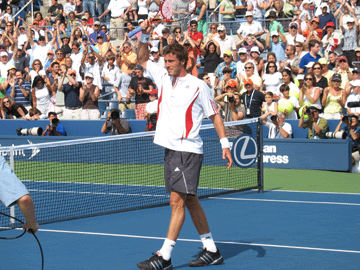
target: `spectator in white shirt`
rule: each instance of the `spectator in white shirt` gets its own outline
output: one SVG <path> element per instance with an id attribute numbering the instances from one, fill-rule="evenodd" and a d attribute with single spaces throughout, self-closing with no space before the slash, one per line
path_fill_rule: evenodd
<path id="1" fill-rule="evenodd" d="M 88 47 L 86 46 L 84 51 L 83 52 L 83 57 L 81 61 L 81 66 L 83 70 L 83 74 L 92 73 L 92 79 L 93 79 L 92 83 L 100 89 L 100 91 L 101 91 L 103 87 L 102 86 L 100 67 L 102 64 L 102 58 L 95 52 L 91 46 L 90 47 L 90 51 L 88 54 Z M 85 79 L 82 83 L 86 83 Z M 98 62 L 96 62 L 96 57 L 98 60 Z"/>
<path id="2" fill-rule="evenodd" d="M 160 53 L 157 47 L 152 47 L 150 51 L 151 55 L 150 58 L 151 61 L 160 66 L 164 68 L 165 68 L 165 64 L 164 57 L 160 56 Z"/>
<path id="3" fill-rule="evenodd" d="M 67 0 L 64 6 L 63 15 L 65 17 L 67 17 L 71 11 L 75 11 L 75 1 L 73 0 Z"/>
<path id="4" fill-rule="evenodd" d="M 263 33 L 264 33 L 263 29 L 261 25 L 258 21 L 253 21 L 253 14 L 251 11 L 247 11 L 245 15 L 245 17 L 247 21 L 242 23 L 237 31 L 237 34 L 240 40 L 241 39 L 244 37 L 245 37 L 250 34 L 254 36 L 255 36 L 258 40 Z"/>
<path id="5" fill-rule="evenodd" d="M 107 63 L 106 61 L 102 70 L 101 78 L 108 84 L 110 84 L 110 86 L 105 86 L 105 93 L 109 93 L 114 92 L 114 94 L 109 95 L 106 99 L 109 100 L 116 100 L 115 98 L 115 87 L 119 86 L 120 80 L 120 76 L 121 72 L 119 67 L 115 65 L 115 55 L 111 55 L 107 57 Z M 110 103 L 110 107 L 113 108 L 112 103 Z"/>
<path id="6" fill-rule="evenodd" d="M 217 28 L 217 30 L 219 34 L 219 36 L 213 39 L 220 45 L 220 49 L 221 53 L 220 57 L 223 58 L 223 56 L 224 52 L 228 50 L 233 52 L 233 55 L 234 61 L 237 61 L 237 56 L 235 40 L 230 36 L 229 37 L 226 33 L 226 29 L 224 25 L 219 25 Z"/>
<path id="7" fill-rule="evenodd" d="M 14 52 L 13 57 L 13 58 L 9 59 L 9 57 L 8 53 L 4 51 L 0 53 L 0 61 L 1 59 L 0 65 L 0 69 L 1 77 L 3 78 L 7 78 L 7 75 L 9 67 L 15 66 L 14 58 L 15 59 L 16 57 L 17 51 L 18 49 L 16 45 Z"/>
<path id="8" fill-rule="evenodd" d="M 264 114 L 260 117 L 263 118 L 263 122 L 265 126 L 269 128 L 268 138 L 271 139 L 283 139 L 292 138 L 292 128 L 290 124 L 285 122 L 285 117 L 283 113 L 279 112 L 276 114 L 268 113 L 269 115 L 265 114 Z M 268 121 L 267 118 L 270 114 L 272 114 L 271 118 L 271 122 Z"/>
<path id="9" fill-rule="evenodd" d="M 44 36 L 40 36 L 37 43 L 36 44 L 31 36 L 30 28 L 28 28 L 28 32 L 27 33 L 28 37 L 28 41 L 31 46 L 33 59 L 39 59 L 41 62 L 43 66 L 45 66 L 47 55 L 47 53 L 53 49 L 56 42 L 56 30 L 54 31 L 52 39 L 50 43 L 46 42 L 48 38 L 46 34 L 44 38 Z"/>

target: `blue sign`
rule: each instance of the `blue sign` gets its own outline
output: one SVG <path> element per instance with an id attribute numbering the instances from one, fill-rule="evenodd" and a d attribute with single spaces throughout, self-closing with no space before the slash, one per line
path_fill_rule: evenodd
<path id="1" fill-rule="evenodd" d="M 247 168 L 253 165 L 253 163 L 257 160 L 258 154 L 258 148 L 256 140 L 250 136 L 246 134 L 243 134 L 237 138 L 233 144 L 232 151 L 232 153 L 233 159 L 236 165 L 242 168 Z"/>

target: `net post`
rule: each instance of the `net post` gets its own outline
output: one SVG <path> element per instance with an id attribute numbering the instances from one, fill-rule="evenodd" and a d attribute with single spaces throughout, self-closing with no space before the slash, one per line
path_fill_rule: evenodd
<path id="1" fill-rule="evenodd" d="M 14 149 L 13 144 L 10 148 L 9 153 L 10 151 L 9 156 L 9 160 L 10 164 L 9 164 L 12 170 L 14 171 Z M 14 205 L 10 207 L 10 216 L 16 217 L 15 216 L 15 207 Z M 15 219 L 11 218 L 10 219 L 10 224 L 13 229 L 15 226 Z"/>
<path id="2" fill-rule="evenodd" d="M 258 152 L 258 181 L 259 187 L 258 191 L 259 193 L 263 193 L 264 191 L 263 187 L 264 188 L 263 169 L 263 119 L 259 117 L 258 120 L 257 127 L 258 147 L 259 151 Z"/>

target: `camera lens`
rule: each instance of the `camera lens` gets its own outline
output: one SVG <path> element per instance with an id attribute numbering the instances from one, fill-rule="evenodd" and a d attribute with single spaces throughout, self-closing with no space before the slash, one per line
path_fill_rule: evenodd
<path id="1" fill-rule="evenodd" d="M 111 118 L 114 119 L 118 119 L 120 115 L 118 111 L 114 111 L 112 112 L 111 113 Z"/>

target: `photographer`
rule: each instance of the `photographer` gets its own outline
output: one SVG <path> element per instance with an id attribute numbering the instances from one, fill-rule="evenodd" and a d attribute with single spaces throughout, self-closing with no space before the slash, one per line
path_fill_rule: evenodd
<path id="1" fill-rule="evenodd" d="M 342 116 L 340 121 L 338 125 L 335 130 L 335 132 L 344 131 L 350 139 L 352 143 L 352 164 L 355 164 L 355 161 L 359 162 L 360 141 L 360 132 L 359 119 L 356 115 L 352 114 L 353 115 L 346 115 Z M 343 123 L 347 126 L 343 129 L 345 130 L 340 130 L 340 128 Z"/>
<path id="2" fill-rule="evenodd" d="M 291 138 L 292 136 L 292 128 L 290 124 L 285 122 L 285 116 L 282 112 L 278 112 L 276 115 L 275 113 L 270 117 L 271 121 L 271 122 L 267 120 L 267 117 L 263 118 L 263 124 L 267 127 L 269 128 L 268 138 L 273 139 L 284 139 Z"/>
<path id="3" fill-rule="evenodd" d="M 49 126 L 48 124 L 43 134 L 43 136 L 66 136 L 66 134 L 64 126 L 62 125 L 57 117 L 57 114 L 54 112 L 49 112 L 48 114 L 48 118 L 50 122 Z"/>
<path id="4" fill-rule="evenodd" d="M 152 113 L 147 116 L 147 120 L 146 124 L 145 131 L 155 131 L 156 129 L 157 117 L 157 113 Z"/>
<path id="5" fill-rule="evenodd" d="M 328 125 L 328 123 L 326 119 L 319 116 L 321 110 L 321 106 L 317 104 L 314 104 L 309 107 L 307 107 L 303 108 L 303 113 L 299 121 L 299 125 L 297 126 L 304 128 L 308 128 L 308 138 L 311 139 L 324 139 L 326 138 L 325 133 L 329 130 Z M 308 120 L 304 121 L 305 115 L 309 116 L 308 117 Z"/>
<path id="6" fill-rule="evenodd" d="M 102 133 L 106 134 L 110 132 L 110 135 L 115 135 L 131 133 L 131 128 L 127 120 L 125 119 L 120 119 L 120 113 L 119 109 L 116 108 L 112 109 L 108 112 L 108 117 L 101 129 Z"/>

